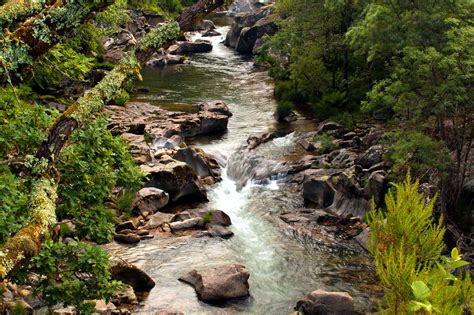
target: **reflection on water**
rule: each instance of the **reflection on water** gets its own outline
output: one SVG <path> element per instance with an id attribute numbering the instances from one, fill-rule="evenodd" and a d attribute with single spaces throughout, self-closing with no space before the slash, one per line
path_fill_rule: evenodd
<path id="1" fill-rule="evenodd" d="M 155 279 L 156 286 L 138 308 L 136 312 L 155 312 L 161 310 L 181 311 L 187 314 L 288 314 L 296 304 L 297 300 L 316 288 L 349 291 L 355 298 L 359 310 L 370 304 L 366 290 L 372 274 L 366 257 L 318 248 L 303 243 L 287 235 L 270 220 L 270 214 L 278 214 L 303 207 L 302 197 L 291 188 L 272 180 L 264 186 L 245 180 L 242 189 L 238 189 L 235 179 L 242 178 L 244 171 L 238 172 L 230 178 L 225 168 L 222 181 L 209 192 L 209 207 L 223 210 L 232 218 L 234 237 L 228 240 L 209 238 L 174 237 L 168 238 L 160 236 L 131 248 L 113 244 L 109 248 L 120 256 L 141 267 Z M 238 149 L 244 143 L 248 136 L 279 129 L 271 116 L 275 105 L 272 95 L 273 85 L 266 73 L 256 68 L 250 60 L 237 55 L 220 43 L 225 36 L 210 38 L 214 45 L 213 52 L 206 54 L 198 54 L 191 57 L 191 64 L 163 69 L 144 69 L 142 87 L 150 88 L 150 93 L 135 96 L 136 100 L 147 101 L 167 109 L 191 110 L 201 101 L 221 99 L 227 103 L 234 115 L 230 120 L 228 132 L 221 136 L 194 139 L 205 151 L 229 158 L 232 153 L 239 154 Z M 199 302 L 193 288 L 176 280 L 189 270 L 227 263 L 243 263 L 250 272 L 251 298 L 228 302 L 222 305 L 212 305 Z M 296 150 L 292 135 L 274 140 L 261 147 L 256 154 L 271 167 L 279 165 L 269 160 L 278 160 Z M 245 159 L 233 158 L 230 163 L 238 163 Z M 221 27 L 216 30 L 224 34 L 228 27 Z M 235 168 L 235 164 L 231 164 L 227 168 Z"/>

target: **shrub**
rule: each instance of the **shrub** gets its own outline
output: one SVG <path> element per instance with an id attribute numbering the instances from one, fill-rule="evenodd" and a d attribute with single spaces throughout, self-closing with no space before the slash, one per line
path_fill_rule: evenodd
<path id="1" fill-rule="evenodd" d="M 318 135 L 313 138 L 313 143 L 319 142 L 320 144 L 318 152 L 321 154 L 326 154 L 331 152 L 337 149 L 337 145 L 335 143 L 335 138 L 327 133 L 323 133 L 325 134 Z"/>
<path id="2" fill-rule="evenodd" d="M 421 180 L 432 174 L 436 174 L 440 177 L 445 176 L 450 162 L 450 158 L 449 151 L 445 143 L 441 141 L 437 141 L 428 136 L 416 131 L 417 132 L 393 133 L 389 136 L 389 140 L 392 144 L 389 149 L 387 158 L 393 163 L 391 170 L 394 177 L 398 179 L 404 178 L 409 170 L 417 178 Z"/>
<path id="3" fill-rule="evenodd" d="M 112 189 L 117 186 L 134 190 L 141 185 L 143 175 L 132 159 L 127 146 L 121 138 L 113 136 L 106 128 L 107 122 L 105 117 L 101 116 L 94 122 L 75 132 L 71 138 L 72 145 L 64 150 L 59 166 L 59 170 L 62 174 L 58 192 L 62 202 L 58 206 L 57 212 L 60 218 L 75 218 L 78 235 L 93 240 L 103 243 L 109 239 L 113 230 L 112 218 L 108 210 L 103 205 L 111 196 Z"/>
<path id="4" fill-rule="evenodd" d="M 77 52 L 69 46 L 63 44 L 59 44 L 51 50 L 34 65 L 35 83 L 44 90 L 51 90 L 53 91 L 58 87 L 62 86 L 65 82 L 70 81 L 82 80 L 87 73 L 93 68 L 94 63 L 94 59 Z"/>
<path id="5" fill-rule="evenodd" d="M 277 104 L 277 106 L 275 114 L 277 118 L 278 121 L 282 121 L 283 119 L 291 114 L 294 108 L 293 104 L 291 102 L 287 101 L 278 101 Z"/>
<path id="6" fill-rule="evenodd" d="M 412 183 L 409 174 L 403 183 L 394 185 L 395 190 L 388 193 L 385 201 L 387 208 L 386 213 L 374 208 L 368 216 L 368 220 L 371 230 L 371 253 L 374 257 L 378 276 L 382 285 L 385 289 L 383 310 L 391 314 L 403 314 L 421 311 L 428 313 L 453 314 L 462 314 L 463 308 L 473 297 L 473 289 L 469 275 L 458 274 L 457 278 L 454 274 L 456 269 L 467 264 L 461 258 L 456 249 L 452 251 L 450 258 L 440 256 L 444 248 L 443 237 L 445 231 L 441 221 L 435 222 L 432 215 L 435 199 L 427 203 L 425 196 L 418 192 L 419 182 Z"/>
<path id="7" fill-rule="evenodd" d="M 0 208 L 0 244 L 4 243 L 11 235 L 20 229 L 27 218 L 28 189 L 20 178 L 12 174 L 8 168 L 9 167 L 0 167 L 0 201 L 1 199 Z"/>
<path id="8" fill-rule="evenodd" d="M 59 303 L 65 306 L 74 306 L 79 314 L 91 314 L 94 307 L 91 303 L 87 303 L 88 300 L 97 299 L 110 299 L 122 286 L 120 282 L 112 281 L 110 271 L 111 263 L 107 254 L 99 247 L 90 245 L 80 242 L 73 241 L 67 244 L 61 243 L 54 243 L 51 241 L 46 241 L 42 246 L 40 253 L 32 259 L 32 271 L 36 273 L 41 277 L 41 281 L 35 289 L 35 293 L 40 295 L 50 309 Z"/>
<path id="9" fill-rule="evenodd" d="M 121 92 L 116 95 L 114 99 L 111 103 L 117 105 L 121 106 L 125 106 L 128 102 L 130 97 L 127 91 L 123 90 Z"/>
<path id="10" fill-rule="evenodd" d="M 46 132 L 56 116 L 58 112 L 52 112 L 47 110 L 43 107 L 28 101 L 31 95 L 31 89 L 26 86 L 21 86 L 14 89 L 10 87 L 0 88 L 0 157 L 4 158 L 7 154 L 15 156 L 24 156 L 28 154 L 34 154 L 36 149 L 46 137 Z"/>
<path id="11" fill-rule="evenodd" d="M 133 201 L 135 200 L 136 194 L 136 190 L 125 189 L 121 191 L 117 197 L 116 201 L 116 205 L 119 210 L 126 214 L 131 215 Z"/>

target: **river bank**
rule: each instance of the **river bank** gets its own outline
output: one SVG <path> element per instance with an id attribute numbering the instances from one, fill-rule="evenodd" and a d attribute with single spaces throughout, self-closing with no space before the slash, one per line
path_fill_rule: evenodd
<path id="1" fill-rule="evenodd" d="M 134 308 L 134 312 L 149 313 L 160 311 L 181 311 L 185 313 L 256 313 L 288 314 L 295 306 L 297 301 L 316 289 L 349 292 L 354 298 L 357 311 L 365 311 L 373 305 L 374 279 L 370 260 L 359 247 L 357 250 L 339 249 L 312 241 L 285 227 L 280 215 L 303 209 L 305 204 L 300 185 L 283 174 L 289 170 L 284 164 L 304 157 L 308 152 L 297 142 L 306 131 L 317 130 L 317 123 L 302 118 L 290 124 L 277 124 L 272 115 L 275 107 L 272 82 L 264 70 L 255 67 L 251 59 L 239 55 L 221 43 L 229 26 L 222 26 L 215 30 L 223 35 L 212 38 L 212 52 L 189 55 L 190 64 L 157 68 L 145 68 L 142 73 L 145 80 L 137 85 L 143 92 L 133 96 L 132 101 L 146 101 L 162 109 L 181 110 L 192 113 L 198 109 L 195 104 L 218 99 L 224 100 L 233 116 L 229 118 L 227 131 L 216 135 L 187 138 L 186 142 L 202 149 L 221 163 L 221 181 L 208 187 L 208 203 L 200 206 L 206 209 L 219 209 L 228 214 L 232 222 L 230 229 L 234 235 L 229 239 L 203 237 L 199 229 L 176 235 L 168 231 L 152 232 L 154 238 L 135 245 L 109 244 L 107 248 L 109 252 L 138 266 L 149 274 L 157 284 L 146 297 Z M 199 301 L 193 288 L 177 280 L 191 269 L 201 269 L 229 263 L 242 263 L 249 270 L 250 298 L 233 300 L 220 304 L 207 304 Z M 248 141 L 270 132 L 273 138 L 249 152 L 244 146 Z M 195 207 L 181 204 L 170 208 L 165 212 L 177 212 Z"/>

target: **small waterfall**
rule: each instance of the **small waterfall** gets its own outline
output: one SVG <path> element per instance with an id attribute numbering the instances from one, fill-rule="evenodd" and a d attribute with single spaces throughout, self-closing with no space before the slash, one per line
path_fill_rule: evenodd
<path id="1" fill-rule="evenodd" d="M 272 183 L 276 184 L 277 181 L 285 178 L 287 169 L 282 162 L 275 159 L 287 153 L 288 149 L 293 146 L 294 134 L 292 133 L 284 137 L 277 138 L 256 148 L 255 150 L 249 150 L 245 147 L 232 154 L 227 163 L 226 173 L 229 178 L 235 181 L 237 189 L 239 190 L 246 186 L 250 182 L 263 185 Z"/>

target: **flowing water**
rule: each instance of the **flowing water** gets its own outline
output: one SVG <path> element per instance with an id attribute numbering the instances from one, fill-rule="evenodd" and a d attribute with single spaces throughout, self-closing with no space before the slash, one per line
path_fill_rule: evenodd
<path id="1" fill-rule="evenodd" d="M 197 103 L 208 100 L 221 99 L 228 104 L 234 115 L 230 120 L 228 130 L 225 134 L 194 139 L 194 143 L 211 153 L 218 155 L 229 161 L 222 175 L 223 180 L 207 192 L 210 200 L 208 207 L 225 211 L 233 219 L 231 228 L 235 235 L 230 239 L 157 236 L 151 240 L 140 242 L 136 247 L 126 247 L 114 244 L 111 249 L 115 254 L 143 268 L 156 282 L 156 286 L 135 310 L 140 313 L 152 313 L 163 310 L 181 311 L 187 314 L 288 314 L 302 297 L 315 289 L 340 290 L 349 292 L 355 299 L 358 310 L 365 310 L 370 303 L 368 288 L 371 286 L 372 274 L 367 257 L 354 254 L 333 251 L 306 243 L 286 234 L 272 219 L 276 214 L 304 207 L 302 197 L 292 186 L 280 182 L 277 177 L 272 180 L 258 182 L 250 180 L 248 174 L 269 168 L 278 173 L 279 162 L 298 152 L 292 133 L 260 146 L 252 155 L 239 149 L 249 136 L 282 129 L 274 120 L 272 115 L 275 105 L 272 95 L 273 85 L 266 72 L 255 67 L 252 60 L 238 55 L 220 43 L 224 37 L 210 37 L 215 47 L 211 53 L 193 55 L 189 65 L 169 67 L 163 70 L 144 69 L 142 86 L 151 89 L 149 93 L 136 96 L 136 100 L 145 101 L 169 109 L 193 111 Z M 206 304 L 198 300 L 193 288 L 177 280 L 180 276 L 193 269 L 198 269 L 229 263 L 242 263 L 248 268 L 251 297 L 219 304 Z M 229 27 L 218 27 L 218 31 L 225 34 Z M 298 129 L 300 125 L 294 124 L 288 128 Z M 312 124 L 307 120 L 303 125 L 307 127 Z"/>

